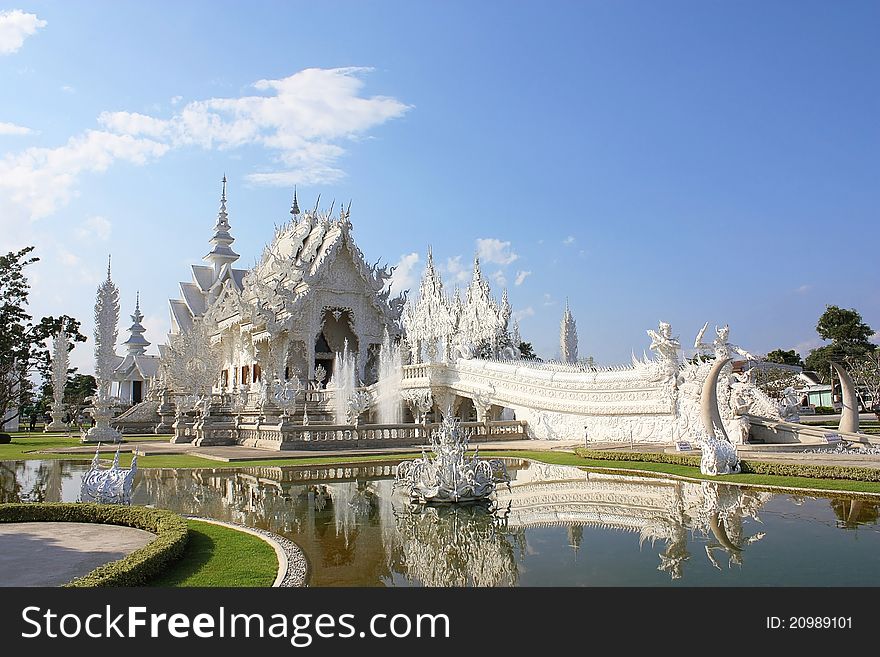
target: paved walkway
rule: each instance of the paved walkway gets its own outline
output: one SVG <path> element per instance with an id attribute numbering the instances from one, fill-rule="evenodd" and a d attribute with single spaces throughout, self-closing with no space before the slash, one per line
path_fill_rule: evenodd
<path id="1" fill-rule="evenodd" d="M 154 534 L 134 528 L 111 525 L 65 522 L 27 522 L 23 523 L 0 523 L 0 586 L 38 587 L 43 586 L 60 586 L 78 577 L 84 576 L 99 566 L 120 559 L 150 543 L 156 538 Z"/>

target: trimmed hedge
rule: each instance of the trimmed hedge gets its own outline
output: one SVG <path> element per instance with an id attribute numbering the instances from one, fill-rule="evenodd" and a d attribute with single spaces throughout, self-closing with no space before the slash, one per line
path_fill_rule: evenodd
<path id="1" fill-rule="evenodd" d="M 816 464 L 800 464 L 747 460 L 740 460 L 741 473 L 767 475 L 862 481 L 867 482 L 880 482 L 880 468 L 875 468 L 856 466 L 836 466 Z M 700 457 L 666 453 L 614 452 L 581 448 L 575 450 L 577 455 L 583 458 L 599 460 L 640 462 L 663 463 L 699 467 Z"/>
<path id="2" fill-rule="evenodd" d="M 65 585 L 69 587 L 132 586 L 144 585 L 161 573 L 173 562 L 180 558 L 187 544 L 188 531 L 185 519 L 170 511 L 136 506 L 108 505 L 84 503 L 14 503 L 0 505 L 0 522 L 77 522 L 128 526 L 153 533 L 158 536 L 148 545 L 119 560 L 102 565 L 88 574 Z"/>

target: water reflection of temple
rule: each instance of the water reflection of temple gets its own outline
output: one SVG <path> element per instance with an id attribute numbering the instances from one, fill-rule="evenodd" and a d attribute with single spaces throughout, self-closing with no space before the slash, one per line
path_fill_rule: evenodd
<path id="1" fill-rule="evenodd" d="M 743 549 L 763 534 L 746 535 L 744 519 L 757 519 L 758 510 L 771 495 L 733 486 L 590 473 L 568 467 L 539 464 L 513 464 L 511 490 L 498 490 L 496 506 L 501 515 L 474 515 L 433 511 L 413 513 L 404 497 L 392 491 L 393 463 L 378 463 L 325 468 L 255 467 L 235 470 L 145 471 L 134 496 L 181 512 L 211 516 L 267 529 L 291 537 L 302 546 L 312 564 L 312 584 L 321 585 L 419 584 L 424 585 L 514 585 L 517 581 L 517 553 L 527 550 L 527 529 L 552 526 L 566 527 L 573 550 L 581 545 L 585 526 L 637 533 L 641 544 L 658 542 L 659 568 L 675 579 L 682 576 L 684 562 L 690 558 L 688 536 L 701 536 L 708 560 L 720 569 L 725 556 L 730 564 L 741 563 Z"/>
<path id="2" fill-rule="evenodd" d="M 706 556 L 715 567 L 720 568 L 719 553 L 726 553 L 730 564 L 741 564 L 743 548 L 764 536 L 761 532 L 746 536 L 743 523 L 746 518 L 758 519 L 757 512 L 772 495 L 753 490 L 711 482 L 693 483 L 659 478 L 651 479 L 588 472 L 566 467 L 534 463 L 529 469 L 517 471 L 510 490 L 500 489 L 496 492 L 498 506 L 509 509 L 507 520 L 509 529 L 561 526 L 568 527 L 570 543 L 575 550 L 581 546 L 582 532 L 572 532 L 573 528 L 594 527 L 640 533 L 640 543 L 660 541 L 664 544 L 658 568 L 676 579 L 681 577 L 684 562 L 691 556 L 688 550 L 688 533 L 694 533 L 706 538 Z"/>

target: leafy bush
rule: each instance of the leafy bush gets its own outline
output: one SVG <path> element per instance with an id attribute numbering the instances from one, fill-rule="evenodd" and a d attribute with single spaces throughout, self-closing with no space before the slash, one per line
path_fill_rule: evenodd
<path id="1" fill-rule="evenodd" d="M 90 573 L 65 585 L 69 587 L 134 586 L 143 585 L 160 574 L 183 554 L 188 538 L 187 524 L 184 519 L 171 511 L 133 506 L 69 503 L 15 503 L 0 505 L 0 522 L 79 522 L 128 526 L 154 533 L 157 537 L 148 545 L 119 560 L 102 565 Z"/>
<path id="2" fill-rule="evenodd" d="M 839 413 L 833 407 L 821 406 L 815 406 L 815 413 L 819 415 L 830 415 Z"/>
<path id="3" fill-rule="evenodd" d="M 745 474 L 753 474 L 861 481 L 870 482 L 880 482 L 880 469 L 868 467 L 852 466 L 837 466 L 814 464 L 804 464 L 741 460 L 741 472 Z M 661 453 L 615 452 L 579 448 L 575 450 L 577 455 L 583 458 L 601 460 L 662 463 L 700 467 L 700 457 Z"/>

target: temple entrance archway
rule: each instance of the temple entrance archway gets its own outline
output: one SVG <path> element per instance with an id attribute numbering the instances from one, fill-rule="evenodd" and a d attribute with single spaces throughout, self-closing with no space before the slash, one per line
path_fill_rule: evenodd
<path id="1" fill-rule="evenodd" d="M 315 371 L 320 366 L 324 369 L 327 375 L 324 382 L 328 381 L 332 373 L 336 354 L 343 351 L 347 340 L 349 352 L 356 354 L 359 348 L 359 341 L 354 329 L 354 321 L 353 312 L 350 308 L 330 307 L 324 307 L 321 318 L 321 328 L 315 340 L 314 359 Z"/>

